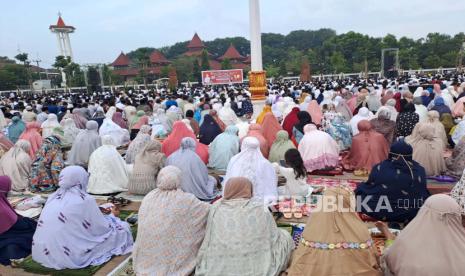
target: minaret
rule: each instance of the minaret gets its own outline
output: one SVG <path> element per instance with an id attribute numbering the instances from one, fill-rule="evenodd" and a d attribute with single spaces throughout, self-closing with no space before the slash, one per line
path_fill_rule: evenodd
<path id="1" fill-rule="evenodd" d="M 59 17 L 57 22 L 56 25 L 50 25 L 49 29 L 50 29 L 52 33 L 55 33 L 57 37 L 58 47 L 60 55 L 64 56 L 65 57 L 70 57 L 71 61 L 73 61 L 73 55 L 70 41 L 69 34 L 74 32 L 75 31 L 75 27 L 71 26 L 67 26 L 64 22 L 61 16 L 61 13 L 58 13 Z"/>
<path id="2" fill-rule="evenodd" d="M 253 100 L 265 100 L 266 84 L 266 80 L 265 71 L 263 71 L 262 60 L 261 32 L 260 23 L 260 15 L 259 0 L 249 0 L 250 37 L 251 53 L 251 70 L 249 73 L 249 91 L 251 92 Z"/>

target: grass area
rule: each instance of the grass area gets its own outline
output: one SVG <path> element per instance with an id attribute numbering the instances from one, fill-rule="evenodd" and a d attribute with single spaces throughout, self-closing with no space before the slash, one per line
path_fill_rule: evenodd
<path id="1" fill-rule="evenodd" d="M 93 275 L 98 272 L 98 270 L 104 266 L 105 264 L 98 266 L 89 266 L 85 268 L 79 269 L 70 269 L 58 270 L 47 268 L 36 262 L 32 259 L 32 255 L 27 257 L 20 263 L 16 266 L 30 273 L 45 275 L 62 276 L 66 275 L 67 276 L 84 276 Z M 133 213 L 133 211 L 121 211 L 119 217 L 123 221 Z M 134 239 L 134 241 L 137 235 L 137 226 L 131 226 L 131 231 Z"/>

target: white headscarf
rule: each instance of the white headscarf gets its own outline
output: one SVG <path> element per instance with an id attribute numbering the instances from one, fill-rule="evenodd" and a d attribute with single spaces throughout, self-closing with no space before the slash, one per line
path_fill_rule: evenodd
<path id="1" fill-rule="evenodd" d="M 235 113 L 231 107 L 231 104 L 228 102 L 226 102 L 223 107 L 219 110 L 218 115 L 221 121 L 223 121 L 226 126 L 232 125 L 236 124 L 236 123 L 238 119 Z"/>
<path id="2" fill-rule="evenodd" d="M 88 170 L 90 174 L 88 192 L 94 194 L 108 194 L 118 192 L 127 191 L 127 186 L 129 178 L 125 161 L 117 151 L 111 136 L 106 135 L 102 137 L 102 146 L 95 150 L 90 157 Z"/>
<path id="3" fill-rule="evenodd" d="M 276 199 L 278 194 L 277 189 L 277 177 L 274 169 L 272 165 L 268 160 L 264 158 L 260 150 L 260 142 L 254 137 L 246 137 L 242 142 L 241 152 L 232 157 L 228 165 L 225 178 L 223 183 L 227 183 L 228 179 L 232 177 L 238 177 L 240 176 L 248 178 L 253 184 L 253 194 L 255 198 L 263 199 L 267 202 L 270 202 Z"/>
<path id="4" fill-rule="evenodd" d="M 359 132 L 358 127 L 358 123 L 363 120 L 370 120 L 373 118 L 373 114 L 368 108 L 364 107 L 362 107 L 361 109 L 360 107 L 358 114 L 353 117 L 350 121 L 351 128 L 352 130 L 353 136 L 357 135 Z"/>
<path id="5" fill-rule="evenodd" d="M 43 122 L 41 126 L 42 130 L 42 137 L 45 138 L 46 138 L 52 135 L 55 128 L 61 128 L 61 126 L 58 121 L 57 117 L 58 116 L 52 113 L 50 114 L 48 114 L 47 119 L 45 122 Z"/>

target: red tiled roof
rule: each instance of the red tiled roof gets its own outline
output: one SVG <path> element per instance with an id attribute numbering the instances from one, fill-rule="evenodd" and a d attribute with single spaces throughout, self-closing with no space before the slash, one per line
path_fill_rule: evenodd
<path id="1" fill-rule="evenodd" d="M 201 39 L 200 38 L 196 32 L 193 37 L 187 46 L 188 49 L 194 48 L 205 48 L 205 46 Z"/>
<path id="2" fill-rule="evenodd" d="M 244 56 L 241 55 L 233 45 L 234 44 L 230 44 L 229 48 L 226 51 L 222 56 L 218 58 L 219 60 L 230 59 L 230 60 L 239 59 L 239 60 L 244 59 Z"/>
<path id="3" fill-rule="evenodd" d="M 249 56 L 251 55 L 247 56 L 245 60 L 243 62 L 247 64 L 251 64 L 251 56 Z"/>
<path id="4" fill-rule="evenodd" d="M 166 59 L 166 58 L 160 51 L 156 50 L 154 50 L 150 55 L 150 62 L 153 64 L 166 64 L 170 63 L 170 61 Z"/>
<path id="5" fill-rule="evenodd" d="M 111 65 L 114 66 L 130 66 L 128 65 L 132 62 L 131 61 L 122 51 L 120 54 Z"/>
<path id="6" fill-rule="evenodd" d="M 64 21 L 60 15 L 57 21 L 56 25 L 50 25 L 49 29 L 54 28 L 70 28 L 74 30 L 75 28 L 72 26 L 67 26 L 64 22 Z"/>

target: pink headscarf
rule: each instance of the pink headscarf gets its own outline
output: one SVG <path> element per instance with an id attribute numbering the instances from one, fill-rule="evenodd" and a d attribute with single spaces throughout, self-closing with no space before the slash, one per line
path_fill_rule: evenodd
<path id="1" fill-rule="evenodd" d="M 258 139 L 260 144 L 260 150 L 265 158 L 268 158 L 269 154 L 270 145 L 268 144 L 267 140 L 264 136 L 262 130 L 262 128 L 260 124 L 251 124 L 249 127 L 248 133 L 247 133 L 246 137 L 254 137 Z"/>
<path id="2" fill-rule="evenodd" d="M 31 145 L 29 154 L 32 160 L 34 160 L 36 151 L 41 147 L 42 143 L 42 137 L 39 132 L 40 127 L 41 127 L 40 123 L 36 122 L 29 122 L 31 123 L 26 123 L 26 128 L 19 138 L 19 139 L 23 139 L 29 141 Z"/>
<path id="3" fill-rule="evenodd" d="M 5 152 L 9 150 L 10 148 L 14 146 L 14 145 L 1 131 L 0 134 L 0 148 L 4 150 Z"/>
<path id="4" fill-rule="evenodd" d="M 148 125 L 149 121 L 149 117 L 145 115 L 143 116 L 133 125 L 132 129 L 139 129 L 144 125 Z"/>
<path id="5" fill-rule="evenodd" d="M 453 105 L 452 114 L 455 117 L 462 117 L 465 115 L 464 106 L 465 101 L 465 97 L 462 97 Z"/>
<path id="6" fill-rule="evenodd" d="M 352 146 L 350 152 L 343 161 L 344 167 L 348 169 L 363 169 L 370 171 L 374 165 L 380 163 L 388 157 L 389 150 L 389 146 L 387 141 L 383 135 L 373 130 L 371 123 L 367 120 L 358 121 L 358 127 L 359 133 L 353 137 Z"/>
<path id="7" fill-rule="evenodd" d="M 264 118 L 262 123 L 263 131 L 263 135 L 264 137 L 267 141 L 268 145 L 272 145 L 276 138 L 276 135 L 278 131 L 282 130 L 281 126 L 278 122 L 276 118 L 273 114 L 274 113 L 267 113 Z"/>
<path id="8" fill-rule="evenodd" d="M 208 146 L 205 145 L 198 142 L 193 132 L 189 130 L 185 124 L 181 121 L 176 121 L 173 125 L 172 131 L 168 137 L 163 141 L 162 146 L 162 151 L 167 157 L 179 149 L 181 144 L 181 140 L 186 137 L 192 137 L 196 142 L 196 152 L 205 164 L 209 163 L 208 162 Z"/>
<path id="9" fill-rule="evenodd" d="M 122 114 L 122 113 L 118 111 L 119 112 L 115 112 L 112 117 L 112 121 L 122 128 L 124 129 L 128 129 L 128 127 L 126 121 L 123 119 Z"/>
<path id="10" fill-rule="evenodd" d="M 71 117 L 74 121 L 76 125 L 77 128 L 82 129 L 86 129 L 86 126 L 87 120 L 84 116 L 84 115 L 80 109 L 74 109 Z"/>
<path id="11" fill-rule="evenodd" d="M 309 104 L 307 108 L 308 113 L 311 115 L 312 121 L 313 123 L 317 125 L 321 125 L 323 114 L 319 105 L 318 106 L 318 102 L 316 100 L 312 100 Z"/>
<path id="12" fill-rule="evenodd" d="M 2 234 L 10 229 L 17 221 L 18 217 L 14 210 L 11 206 L 7 199 L 7 195 L 11 188 L 11 179 L 7 176 L 0 176 L 0 230 L 0 234 Z"/>

